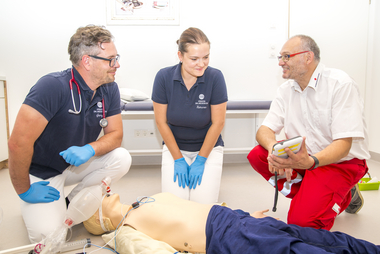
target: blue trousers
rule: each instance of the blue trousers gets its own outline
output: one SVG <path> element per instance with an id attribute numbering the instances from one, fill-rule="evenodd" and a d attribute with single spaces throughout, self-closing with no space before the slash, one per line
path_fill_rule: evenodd
<path id="1" fill-rule="evenodd" d="M 211 209 L 207 220 L 206 229 L 206 254 L 263 253 L 297 253 L 301 254 L 332 253 L 339 253 L 343 254 L 356 253 L 372 253 L 370 254 L 380 253 L 380 247 L 369 242 L 355 238 L 340 232 L 332 232 L 325 230 L 306 227 L 305 228 L 295 225 L 289 225 L 283 222 L 270 217 L 259 219 L 254 218 L 247 213 L 240 210 L 232 210 L 226 207 L 214 205 Z"/>

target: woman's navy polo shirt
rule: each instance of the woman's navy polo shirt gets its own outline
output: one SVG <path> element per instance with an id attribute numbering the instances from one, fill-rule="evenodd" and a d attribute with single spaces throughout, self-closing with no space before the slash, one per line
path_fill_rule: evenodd
<path id="1" fill-rule="evenodd" d="M 46 179 L 57 175 L 63 172 L 70 165 L 58 154 L 72 146 L 82 146 L 96 140 L 101 132 L 101 128 L 99 122 L 103 117 L 103 111 L 102 98 L 104 98 L 105 112 L 106 117 L 121 113 L 120 106 L 120 96 L 117 84 L 114 82 L 102 85 L 98 88 L 92 101 L 93 92 L 87 85 L 78 72 L 73 68 L 75 79 L 79 85 L 81 93 L 82 103 L 82 109 L 80 114 L 73 114 L 68 112 L 69 109 L 74 110 L 70 89 L 69 82 L 71 78 L 71 68 L 64 71 L 52 73 L 41 78 L 31 89 L 24 102 L 38 111 L 48 120 L 48 124 L 42 133 L 35 142 L 33 155 L 29 173 L 39 178 Z M 79 99 L 76 85 L 73 81 L 73 90 L 76 107 L 79 111 Z"/>
<path id="2" fill-rule="evenodd" d="M 189 92 L 184 84 L 181 73 L 181 64 L 161 69 L 157 74 L 155 78 L 152 95 L 152 100 L 157 103 L 162 104 L 167 104 L 167 120 L 170 128 L 180 149 L 187 151 L 199 151 L 203 144 L 207 132 L 211 125 L 211 105 L 216 105 L 228 101 L 227 90 L 223 74 L 220 70 L 210 67 L 206 69 L 203 76 L 197 78 L 197 80 Z M 221 134 L 214 146 L 224 146 Z"/>

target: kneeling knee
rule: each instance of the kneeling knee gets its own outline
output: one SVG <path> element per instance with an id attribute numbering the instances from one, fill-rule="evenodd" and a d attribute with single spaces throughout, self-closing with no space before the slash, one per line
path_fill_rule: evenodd
<path id="1" fill-rule="evenodd" d="M 120 147 L 112 151 L 116 154 L 114 156 L 117 158 L 120 163 L 120 168 L 121 170 L 125 170 L 125 174 L 126 173 L 128 172 L 132 162 L 132 158 L 130 154 L 125 148 Z"/>
<path id="2" fill-rule="evenodd" d="M 263 163 L 267 163 L 268 151 L 260 145 L 258 145 L 252 149 L 248 155 L 247 158 L 250 163 L 254 168 L 258 167 Z"/>

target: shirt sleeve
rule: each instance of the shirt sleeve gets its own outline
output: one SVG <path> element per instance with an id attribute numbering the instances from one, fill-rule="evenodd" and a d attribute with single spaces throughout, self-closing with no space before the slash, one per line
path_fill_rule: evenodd
<path id="1" fill-rule="evenodd" d="M 56 78 L 52 76 L 47 75 L 38 80 L 37 82 L 30 90 L 23 103 L 32 107 L 42 114 L 49 122 L 53 116 L 57 113 L 60 108 L 62 104 L 64 91 L 63 87 L 60 81 Z"/>
<path id="2" fill-rule="evenodd" d="M 281 95 L 281 94 L 278 88 L 276 97 L 272 102 L 269 111 L 262 124 L 262 125 L 266 126 L 276 133 L 276 135 L 280 133 L 284 126 L 284 119 L 285 115 L 284 100 Z"/>
<path id="3" fill-rule="evenodd" d="M 107 116 L 111 116 L 116 115 L 121 113 L 120 102 L 120 92 L 117 83 L 114 82 L 110 87 L 109 91 L 110 95 L 109 99 L 110 101 L 110 105 L 108 109 L 107 110 Z"/>
<path id="4" fill-rule="evenodd" d="M 221 71 L 217 70 L 215 70 L 216 72 L 215 78 L 213 81 L 213 85 L 212 96 L 210 101 L 210 105 L 215 105 L 223 103 L 227 101 L 228 101 L 228 97 L 226 83 L 223 75 Z"/>
<path id="5" fill-rule="evenodd" d="M 340 85 L 337 90 L 334 94 L 332 109 L 332 116 L 331 131 L 334 139 L 345 138 L 349 137 L 361 139 L 365 137 L 365 129 L 362 112 L 363 112 L 363 102 L 360 96 L 358 88 L 354 82 L 347 82 L 347 83 Z"/>
<path id="6" fill-rule="evenodd" d="M 166 82 L 164 77 L 163 70 L 160 70 L 156 75 L 153 86 L 152 95 L 152 100 L 157 103 L 164 104 L 168 104 L 167 96 L 166 93 L 165 84 Z"/>

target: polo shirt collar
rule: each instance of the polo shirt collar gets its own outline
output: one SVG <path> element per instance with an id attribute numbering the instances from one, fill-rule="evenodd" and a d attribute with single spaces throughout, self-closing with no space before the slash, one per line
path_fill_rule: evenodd
<path id="1" fill-rule="evenodd" d="M 309 87 L 315 90 L 317 90 L 318 85 L 320 81 L 322 73 L 325 67 L 326 66 L 320 63 L 319 63 L 313 73 L 310 79 L 307 87 Z M 295 80 L 291 80 L 291 87 L 295 88 L 293 89 L 299 92 L 302 92 L 302 90 L 299 85 Z"/>
<path id="2" fill-rule="evenodd" d="M 322 73 L 325 67 L 326 66 L 320 63 L 319 63 L 317 67 L 313 73 L 310 80 L 308 84 L 308 87 L 313 88 L 311 89 L 317 90 L 318 85 L 320 81 Z"/>
<path id="3" fill-rule="evenodd" d="M 86 83 L 80 74 L 73 65 L 72 67 L 74 75 L 74 77 L 79 86 L 80 86 L 81 90 L 85 91 L 90 90 L 91 90 Z"/>
<path id="4" fill-rule="evenodd" d="M 174 72 L 173 79 L 174 80 L 182 82 L 181 68 L 182 64 L 180 62 L 176 67 Z"/>
<path id="5" fill-rule="evenodd" d="M 182 63 L 179 63 L 176 67 L 174 72 L 173 79 L 174 81 L 178 81 L 184 84 L 181 72 Z M 204 83 L 205 81 L 205 79 L 204 75 L 205 77 L 204 73 L 202 76 L 198 77 L 197 76 L 197 80 L 195 84 L 196 85 L 200 83 Z M 205 72 L 207 69 L 206 67 L 206 69 Z"/>
<path id="6" fill-rule="evenodd" d="M 92 96 L 93 92 L 89 86 L 86 83 L 80 74 L 73 65 L 72 67 L 73 71 L 75 80 L 76 80 L 81 89 L 84 93 L 85 95 L 90 94 L 92 98 Z M 100 94 L 102 98 L 103 97 L 103 93 L 104 94 L 107 92 L 106 89 L 105 90 L 102 84 L 97 90 L 96 94 Z M 75 86 L 73 83 L 73 88 L 74 90 Z"/>
<path id="7" fill-rule="evenodd" d="M 197 82 L 198 83 L 204 83 L 205 81 L 205 73 L 208 67 L 207 67 L 204 72 L 202 76 L 198 77 Z"/>

